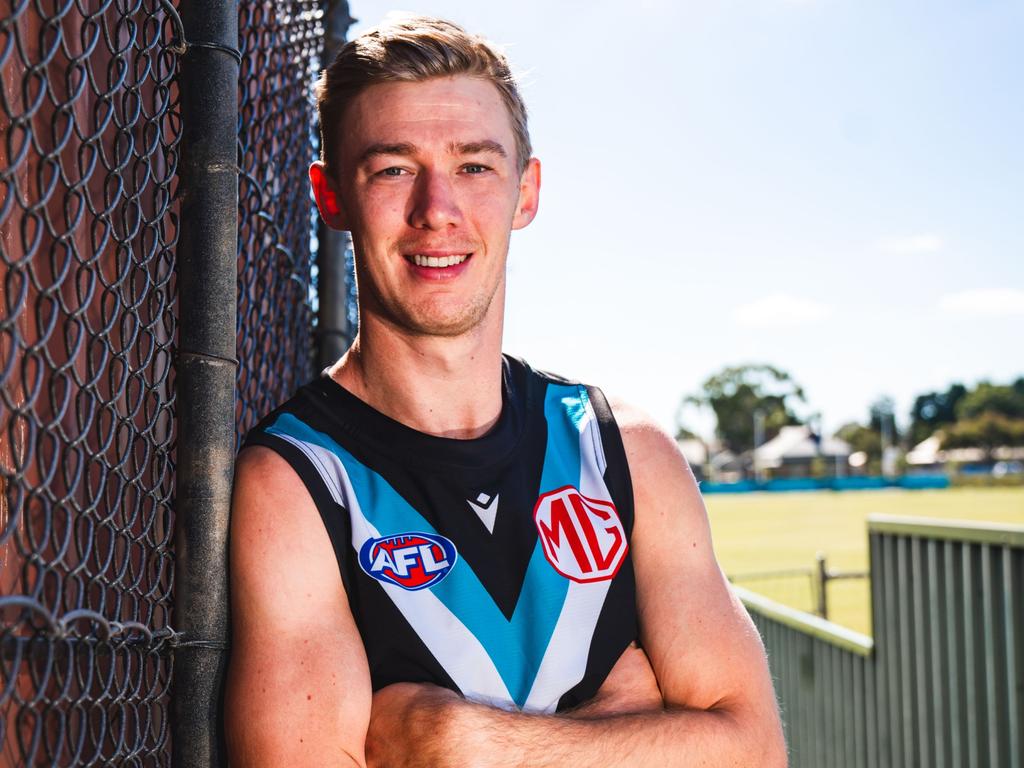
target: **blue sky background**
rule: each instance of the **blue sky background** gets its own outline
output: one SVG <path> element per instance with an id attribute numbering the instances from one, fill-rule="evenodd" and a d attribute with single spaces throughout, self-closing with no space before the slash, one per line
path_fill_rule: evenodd
<path id="1" fill-rule="evenodd" d="M 903 420 L 915 394 L 957 381 L 1006 380 L 1024 374 L 1024 44 L 1024 3 L 1020 0 L 736 0 L 600 2 L 404 0 L 404 4 L 350 0 L 357 33 L 395 8 L 445 16 L 504 45 L 524 83 L 535 153 L 543 163 L 542 207 L 535 223 L 513 236 L 505 347 L 537 366 L 584 379 L 645 409 L 671 430 L 680 399 L 726 363 L 769 362 L 791 371 L 830 430 L 851 419 L 865 419 L 870 402 L 882 394 L 894 397 Z M 707 416 L 684 410 L 687 425 L 709 435 L 714 424 Z"/>

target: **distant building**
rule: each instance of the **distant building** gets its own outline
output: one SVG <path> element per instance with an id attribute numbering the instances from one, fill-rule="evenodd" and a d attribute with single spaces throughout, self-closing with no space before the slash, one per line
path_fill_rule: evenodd
<path id="1" fill-rule="evenodd" d="M 751 455 L 750 450 L 738 455 L 726 449 L 722 449 L 713 453 L 708 463 L 709 477 L 717 482 L 736 482 L 753 477 Z"/>
<path id="2" fill-rule="evenodd" d="M 949 469 L 949 464 L 966 471 L 975 470 L 987 471 L 996 464 L 1018 464 L 1024 460 L 1024 447 L 996 447 L 988 456 L 984 448 L 963 448 L 941 449 L 942 435 L 940 431 L 919 443 L 906 455 L 907 464 L 919 471 L 933 470 L 937 471 Z"/>
<path id="3" fill-rule="evenodd" d="M 704 480 L 707 476 L 707 468 L 709 453 L 707 445 L 699 438 L 687 438 L 683 439 L 678 439 L 677 443 L 681 452 L 686 459 L 698 482 Z"/>
<path id="4" fill-rule="evenodd" d="M 770 473 L 770 477 L 804 477 L 819 474 L 840 476 L 847 474 L 851 452 L 849 444 L 838 438 L 818 435 L 805 425 L 782 427 L 778 435 L 760 446 L 753 453 L 753 464 L 759 472 Z"/>

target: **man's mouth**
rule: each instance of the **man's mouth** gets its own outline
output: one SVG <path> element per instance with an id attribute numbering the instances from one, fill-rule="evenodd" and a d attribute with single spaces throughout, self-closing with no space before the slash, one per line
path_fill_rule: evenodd
<path id="1" fill-rule="evenodd" d="M 472 253 L 439 255 L 409 254 L 404 257 L 418 267 L 435 268 L 446 268 L 459 265 L 463 263 L 472 256 Z"/>

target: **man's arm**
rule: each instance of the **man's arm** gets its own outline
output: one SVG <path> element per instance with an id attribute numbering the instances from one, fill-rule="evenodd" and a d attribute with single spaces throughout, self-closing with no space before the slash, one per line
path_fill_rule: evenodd
<path id="1" fill-rule="evenodd" d="M 236 465 L 230 543 L 232 646 L 226 693 L 226 732 L 232 768 L 282 768 L 288 766 L 365 766 L 364 744 L 371 704 L 371 689 L 366 656 L 350 610 L 331 543 L 313 501 L 299 477 L 286 461 L 269 449 L 258 447 L 243 450 Z"/>
<path id="2" fill-rule="evenodd" d="M 662 692 L 665 710 L 587 716 L 586 709 L 574 716 L 545 716 L 503 711 L 467 702 L 452 693 L 428 686 L 405 684 L 384 689 L 375 695 L 367 747 L 370 766 L 435 765 L 501 768 L 575 765 L 624 766 L 785 766 L 786 754 L 771 681 L 759 636 L 741 604 L 732 594 L 714 558 L 706 514 L 695 481 L 673 440 L 646 418 L 622 407 L 615 408 L 633 479 L 636 515 L 631 547 L 636 577 L 641 640 Z M 411 744 L 417 747 L 411 754 L 404 749 Z"/>

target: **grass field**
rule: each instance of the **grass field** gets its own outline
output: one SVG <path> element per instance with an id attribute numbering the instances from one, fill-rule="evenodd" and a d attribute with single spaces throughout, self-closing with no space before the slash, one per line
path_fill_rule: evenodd
<path id="1" fill-rule="evenodd" d="M 714 538 L 716 553 L 724 571 L 729 575 L 813 567 L 817 551 L 826 555 L 830 570 L 866 570 L 868 566 L 866 517 L 875 513 L 960 520 L 1024 524 L 1024 488 L 993 488 L 916 491 L 898 490 L 790 493 L 709 494 L 705 498 Z M 828 592 L 830 620 L 866 634 L 871 634 L 867 580 L 831 581 Z M 811 606 L 809 578 L 777 579 L 739 582 L 776 600 L 806 610 Z"/>

